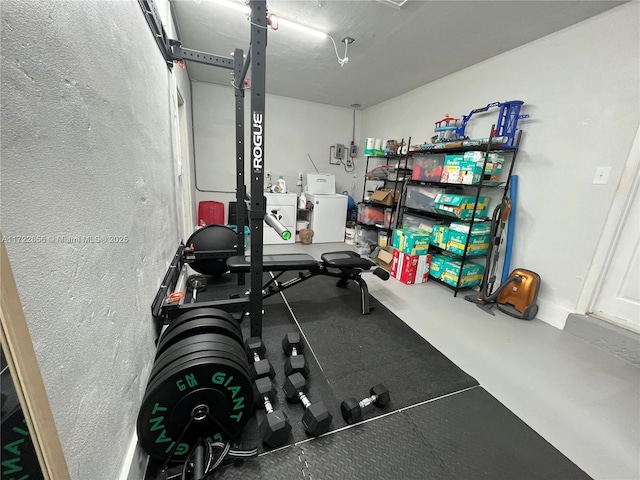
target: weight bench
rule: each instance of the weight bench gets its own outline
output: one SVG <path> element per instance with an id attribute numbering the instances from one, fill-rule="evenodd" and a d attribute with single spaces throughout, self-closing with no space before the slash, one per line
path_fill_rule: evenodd
<path id="1" fill-rule="evenodd" d="M 319 275 L 329 276 L 338 278 L 336 285 L 343 288 L 348 285 L 349 280 L 353 281 L 359 286 L 361 298 L 361 311 L 362 315 L 370 313 L 369 291 L 366 283 L 361 274 L 372 270 L 373 274 L 384 280 L 389 279 L 389 273 L 370 260 L 364 258 L 352 251 L 338 251 L 321 254 L 321 262 L 307 254 L 289 254 L 263 255 L 263 271 L 274 273 L 273 277 L 263 287 L 263 298 L 267 298 L 313 277 Z M 227 259 L 227 266 L 231 273 L 249 273 L 251 260 L 249 256 L 233 256 Z M 277 281 L 287 271 L 299 271 L 298 276 L 284 282 Z"/>

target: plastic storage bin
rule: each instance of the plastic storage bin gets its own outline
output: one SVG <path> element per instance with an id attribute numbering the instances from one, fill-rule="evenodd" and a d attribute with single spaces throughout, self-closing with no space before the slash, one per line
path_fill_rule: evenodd
<path id="1" fill-rule="evenodd" d="M 402 222 L 400 226 L 403 229 L 407 230 L 411 230 L 422 233 L 432 233 L 434 226 L 435 226 L 441 223 L 440 221 L 406 213 L 402 217 Z"/>
<path id="2" fill-rule="evenodd" d="M 355 231 L 356 229 L 356 245 L 376 245 L 378 241 L 378 232 L 376 229 L 372 229 L 366 228 L 360 225 L 357 225 Z"/>
<path id="3" fill-rule="evenodd" d="M 445 157 L 444 153 L 443 154 L 424 155 L 414 156 L 412 176 L 412 180 L 423 181 L 440 182 L 441 180 Z"/>
<path id="4" fill-rule="evenodd" d="M 224 203 L 215 201 L 201 201 L 198 205 L 198 226 L 204 226 L 212 224 L 224 225 L 224 209 L 225 211 Z"/>
<path id="5" fill-rule="evenodd" d="M 435 201 L 438 194 L 442 193 L 442 188 L 420 186 L 416 185 L 408 185 L 407 190 L 405 204 L 406 207 L 435 213 Z"/>
<path id="6" fill-rule="evenodd" d="M 362 204 L 358 204 L 358 214 L 357 219 L 359 223 L 367 225 L 383 225 L 385 220 L 385 207 L 379 207 L 360 203 Z"/>

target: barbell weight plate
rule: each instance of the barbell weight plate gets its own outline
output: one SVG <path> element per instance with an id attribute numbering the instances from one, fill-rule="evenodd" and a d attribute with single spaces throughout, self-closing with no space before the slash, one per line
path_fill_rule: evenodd
<path id="1" fill-rule="evenodd" d="M 237 367 L 241 369 L 244 375 L 246 369 L 235 361 L 227 354 L 223 352 L 208 349 L 203 351 L 193 352 L 177 358 L 165 366 L 162 370 L 155 373 L 149 380 L 145 391 L 145 395 L 159 384 L 165 381 L 167 376 L 171 374 L 175 370 L 189 363 L 197 360 L 210 358 L 211 359 L 217 358 L 224 361 L 231 362 Z"/>
<path id="2" fill-rule="evenodd" d="M 190 337 L 172 345 L 159 356 L 154 363 L 149 379 L 149 383 L 165 368 L 186 355 L 194 353 L 214 353 L 220 356 L 234 361 L 248 373 L 248 363 L 242 349 L 238 346 L 224 341 L 225 337 L 221 335 L 209 334 L 201 334 L 194 337 Z"/>
<path id="3" fill-rule="evenodd" d="M 19 406 L 2 418 L 1 431 L 0 433 L 2 457 L 2 474 L 0 478 L 4 479 L 21 478 L 37 480 L 44 479 L 35 451 L 34 446 L 25 419 L 22 409 Z"/>
<path id="4" fill-rule="evenodd" d="M 222 343 L 231 347 L 232 347 L 233 351 L 238 353 L 244 359 L 241 363 L 248 368 L 249 362 L 246 356 L 243 346 L 238 343 L 236 339 L 228 336 L 214 333 L 197 333 L 197 334 L 184 338 L 173 343 L 169 346 L 165 348 L 161 354 L 157 356 L 154 363 L 157 364 L 166 357 L 169 351 L 174 351 L 175 349 L 184 347 L 199 342 L 205 342 L 209 341 Z"/>
<path id="5" fill-rule="evenodd" d="M 226 319 L 236 327 L 239 332 L 241 332 L 241 330 L 237 320 L 229 313 L 223 310 L 211 307 L 201 307 L 187 311 L 180 315 L 170 322 L 163 333 L 163 335 L 167 333 L 177 326 L 186 321 L 189 321 L 193 319 L 208 317 Z"/>
<path id="6" fill-rule="evenodd" d="M 233 362 L 217 357 L 203 357 L 196 360 L 186 362 L 166 372 L 145 395 L 137 420 L 137 430 L 140 444 L 144 451 L 153 458 L 166 460 L 172 448 L 176 447 L 171 461 L 184 462 L 198 438 L 236 438 L 241 432 L 253 411 L 254 400 L 251 382 L 244 372 Z M 193 413 L 204 406 L 208 411 L 208 416 L 200 421 L 192 421 Z"/>
<path id="7" fill-rule="evenodd" d="M 242 346 L 242 338 L 227 321 L 215 318 L 199 318 L 184 323 L 171 331 L 161 339 L 157 346 L 156 359 L 171 345 L 189 337 L 200 334 L 214 333 L 224 335 L 236 340 Z"/>

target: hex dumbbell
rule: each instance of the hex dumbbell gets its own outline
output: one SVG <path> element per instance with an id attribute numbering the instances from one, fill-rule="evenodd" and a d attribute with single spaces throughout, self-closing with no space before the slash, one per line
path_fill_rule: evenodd
<path id="1" fill-rule="evenodd" d="M 261 338 L 259 337 L 250 337 L 245 342 L 245 348 L 250 362 L 254 362 L 250 366 L 249 371 L 250 375 L 253 380 L 264 377 L 274 378 L 275 374 L 275 371 L 269 360 L 265 359 L 264 357 L 266 350 Z"/>
<path id="2" fill-rule="evenodd" d="M 288 357 L 284 365 L 284 371 L 286 376 L 290 376 L 294 373 L 301 373 L 306 378 L 309 373 L 309 368 L 306 359 L 302 353 L 305 347 L 299 332 L 288 332 L 282 340 L 282 346 L 285 353 Z"/>
<path id="3" fill-rule="evenodd" d="M 318 436 L 329 431 L 331 424 L 332 418 L 331 414 L 321 401 L 312 404 L 306 395 L 307 387 L 305 378 L 299 373 L 295 373 L 287 377 L 283 387 L 285 395 L 288 401 L 296 402 L 301 401 L 305 410 L 303 415 L 302 422 L 307 432 L 313 436 Z"/>
<path id="4" fill-rule="evenodd" d="M 341 412 L 344 419 L 348 424 L 356 423 L 362 420 L 362 414 L 365 409 L 371 405 L 374 405 L 380 407 L 386 406 L 390 401 L 390 395 L 388 389 L 382 384 L 378 384 L 370 389 L 370 397 L 367 397 L 359 401 L 354 398 L 348 398 L 341 403 Z"/>
<path id="5" fill-rule="evenodd" d="M 276 397 L 276 390 L 269 376 L 256 379 L 253 386 L 255 400 L 259 406 L 263 406 L 266 412 L 266 416 L 259 425 L 259 429 L 263 442 L 270 447 L 277 447 L 286 443 L 289 438 L 292 427 L 284 411 L 274 409 L 272 404 Z"/>

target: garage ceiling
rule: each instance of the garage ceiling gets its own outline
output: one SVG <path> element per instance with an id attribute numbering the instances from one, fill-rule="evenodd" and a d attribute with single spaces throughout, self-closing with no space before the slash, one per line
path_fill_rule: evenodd
<path id="1" fill-rule="evenodd" d="M 356 103 L 366 108 L 579 22 L 626 2 L 609 0 L 535 1 L 456 1 L 409 0 L 400 8 L 390 6 L 383 0 L 269 0 L 269 12 L 326 33 L 334 39 L 341 57 L 344 53 L 344 36 L 356 39 L 348 48 L 348 64 L 340 66 L 331 40 L 302 33 L 281 26 L 278 31 L 269 30 L 267 53 L 267 92 L 308 101 L 346 107 Z M 218 3 L 232 0 L 172 0 L 171 4 L 180 37 L 184 47 L 228 57 L 236 47 L 248 51 L 251 26 L 243 13 Z M 191 63 L 187 69 L 192 80 L 227 85 L 231 83 L 230 71 Z"/>

